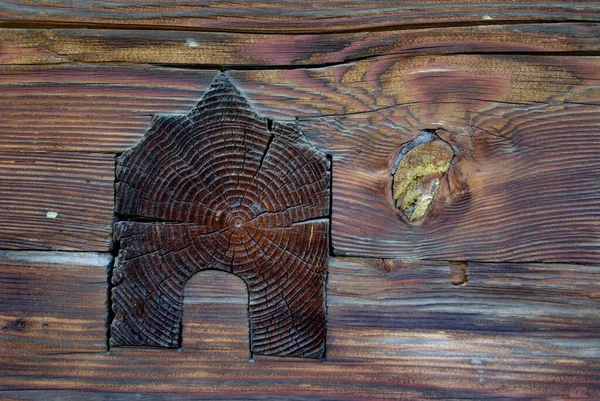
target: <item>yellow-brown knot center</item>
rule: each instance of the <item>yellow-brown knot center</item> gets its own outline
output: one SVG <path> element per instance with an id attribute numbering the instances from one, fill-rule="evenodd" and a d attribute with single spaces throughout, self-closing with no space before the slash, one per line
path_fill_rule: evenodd
<path id="1" fill-rule="evenodd" d="M 440 180 L 449 169 L 454 155 L 452 148 L 446 143 L 439 139 L 434 139 L 428 142 L 418 144 L 402 155 L 393 177 L 393 197 L 399 210 L 407 221 L 416 222 L 423 219 L 430 207 L 440 184 Z"/>

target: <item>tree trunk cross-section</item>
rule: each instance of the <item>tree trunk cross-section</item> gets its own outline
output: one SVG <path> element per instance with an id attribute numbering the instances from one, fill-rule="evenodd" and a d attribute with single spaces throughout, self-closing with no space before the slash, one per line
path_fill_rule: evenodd
<path id="1" fill-rule="evenodd" d="M 220 73 L 197 105 L 186 115 L 157 116 L 141 142 L 117 158 L 115 209 L 120 221 L 114 224 L 114 238 L 119 247 L 112 278 L 112 309 L 114 314 L 110 334 L 110 346 L 135 345 L 170 347 L 180 347 L 184 287 L 187 280 L 199 271 L 213 269 L 233 273 L 245 282 L 249 292 L 250 351 L 254 354 L 322 358 L 325 350 L 325 294 L 326 272 L 329 251 L 330 163 L 326 155 L 312 147 L 294 124 L 268 120 L 256 114 L 250 104 L 232 84 L 226 74 Z"/>

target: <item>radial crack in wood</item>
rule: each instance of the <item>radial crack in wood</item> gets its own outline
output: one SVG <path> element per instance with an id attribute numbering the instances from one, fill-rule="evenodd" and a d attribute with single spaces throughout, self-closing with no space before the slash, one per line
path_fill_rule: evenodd
<path id="1" fill-rule="evenodd" d="M 117 159 L 115 210 L 121 221 L 114 224 L 113 235 L 119 249 L 112 278 L 112 308 L 114 316 L 111 326 L 110 346 L 133 345 L 179 347 L 183 309 L 183 292 L 186 281 L 199 271 L 213 269 L 229 272 L 241 278 L 249 288 L 250 352 L 265 355 L 321 358 L 325 350 L 325 285 L 329 246 L 330 163 L 325 154 L 312 147 L 295 125 L 265 119 L 257 114 L 224 73 L 220 73 L 197 105 L 186 115 L 157 116 L 141 142 Z"/>

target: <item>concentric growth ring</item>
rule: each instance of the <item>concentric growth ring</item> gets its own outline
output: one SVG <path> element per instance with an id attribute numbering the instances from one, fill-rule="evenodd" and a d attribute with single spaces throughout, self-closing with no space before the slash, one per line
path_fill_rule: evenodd
<path id="1" fill-rule="evenodd" d="M 249 292 L 250 340 L 252 353 L 283 356 L 322 357 L 325 344 L 325 277 L 328 253 L 330 166 L 326 156 L 311 146 L 295 125 L 268 121 L 258 115 L 225 75 L 221 72 L 197 105 L 186 115 L 158 116 L 141 142 L 118 158 L 116 173 L 116 213 L 121 219 L 114 227 L 114 236 L 120 247 L 112 280 L 112 305 L 114 317 L 111 327 L 110 345 L 140 345 L 178 347 L 183 310 L 183 290 L 186 281 L 199 270 L 217 269 L 233 273 L 246 281 Z"/>

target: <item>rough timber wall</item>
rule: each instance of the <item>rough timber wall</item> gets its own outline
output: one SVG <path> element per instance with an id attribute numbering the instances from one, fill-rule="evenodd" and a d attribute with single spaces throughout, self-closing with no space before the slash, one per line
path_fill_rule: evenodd
<path id="1" fill-rule="evenodd" d="M 501 399 L 600 400 L 600 2 L 462 1 L 177 2 L 157 1 L 0 1 L 0 400 L 100 400 L 291 399 L 369 400 L 378 399 Z M 115 215 L 115 168 L 119 155 L 137 145 L 158 115 L 184 115 L 194 108 L 220 73 L 225 75 L 267 125 L 301 132 L 313 147 L 329 155 L 331 196 L 327 219 L 329 254 L 326 281 L 325 358 L 284 358 L 252 354 L 248 285 L 234 275 L 215 271 L 199 272 L 185 284 L 178 349 L 110 346 L 112 278 L 119 253 L 112 231 Z M 259 256 L 267 262 L 273 253 L 259 247 Z"/>

